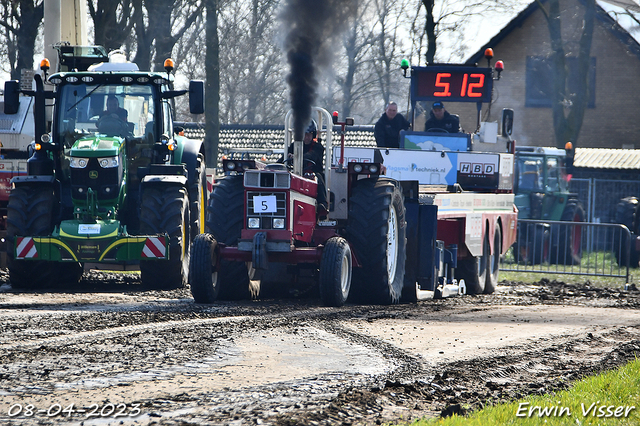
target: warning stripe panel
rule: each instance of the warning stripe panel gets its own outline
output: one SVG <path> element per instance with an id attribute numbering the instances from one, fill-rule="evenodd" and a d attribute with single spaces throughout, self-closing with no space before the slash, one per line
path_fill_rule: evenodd
<path id="1" fill-rule="evenodd" d="M 141 258 L 166 258 L 165 237 L 151 237 L 146 239 L 144 247 L 142 251 Z"/>
<path id="2" fill-rule="evenodd" d="M 21 237 L 17 239 L 16 254 L 16 259 L 38 258 L 38 254 L 32 237 Z"/>

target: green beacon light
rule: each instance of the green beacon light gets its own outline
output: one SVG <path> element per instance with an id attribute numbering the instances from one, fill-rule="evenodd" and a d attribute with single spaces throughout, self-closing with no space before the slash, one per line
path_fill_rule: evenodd
<path id="1" fill-rule="evenodd" d="M 408 60 L 406 59 L 402 59 L 401 62 L 400 66 L 404 73 L 404 77 L 408 76 L 407 75 L 407 69 L 409 68 L 410 64 Z"/>

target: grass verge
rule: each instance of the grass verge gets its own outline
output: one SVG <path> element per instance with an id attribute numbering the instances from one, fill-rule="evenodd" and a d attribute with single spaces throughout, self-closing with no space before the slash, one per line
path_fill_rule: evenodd
<path id="1" fill-rule="evenodd" d="M 462 425 L 466 426 L 543 425 L 636 425 L 640 424 L 640 360 L 636 359 L 624 366 L 577 382 L 568 390 L 549 395 L 528 397 L 509 404 L 489 406 L 466 417 L 455 415 L 451 417 L 416 421 L 411 426 L 429 426 L 433 425 L 454 426 Z"/>

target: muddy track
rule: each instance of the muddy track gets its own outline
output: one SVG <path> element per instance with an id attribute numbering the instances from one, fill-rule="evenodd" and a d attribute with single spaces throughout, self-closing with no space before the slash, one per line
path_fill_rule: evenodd
<path id="1" fill-rule="evenodd" d="M 0 421 L 4 424 L 249 424 L 302 425 L 378 424 L 465 411 L 493 403 L 563 389 L 581 377 L 626 363 L 640 352 L 640 291 L 556 282 L 504 283 L 496 294 L 419 302 L 413 305 L 322 307 L 316 299 L 290 299 L 195 306 L 186 288 L 160 292 L 142 289 L 137 275 L 87 274 L 76 289 L 49 289 L 36 292 L 14 291 L 0 272 L 0 321 Z M 71 406 L 66 412 L 55 412 Z"/>

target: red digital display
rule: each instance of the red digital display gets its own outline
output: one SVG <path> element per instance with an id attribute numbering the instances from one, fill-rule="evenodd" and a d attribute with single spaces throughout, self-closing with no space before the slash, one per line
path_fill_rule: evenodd
<path id="1" fill-rule="evenodd" d="M 487 68 L 457 67 L 450 67 L 441 66 L 437 67 L 430 67 L 414 68 L 412 75 L 415 79 L 414 100 L 424 100 L 433 101 L 437 100 L 459 102 L 490 102 L 491 98 L 492 80 L 491 70 Z"/>

